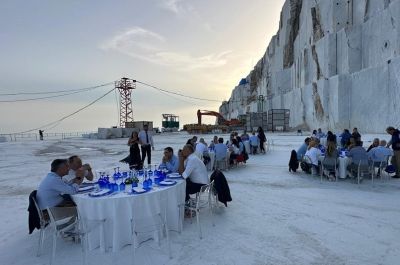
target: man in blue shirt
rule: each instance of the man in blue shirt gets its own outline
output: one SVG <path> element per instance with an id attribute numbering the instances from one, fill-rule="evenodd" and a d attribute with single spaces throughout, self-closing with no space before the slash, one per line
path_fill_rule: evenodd
<path id="1" fill-rule="evenodd" d="M 179 162 L 179 161 L 177 156 L 173 154 L 173 149 L 170 147 L 166 147 L 164 150 L 164 155 L 162 159 L 162 164 L 161 162 L 160 167 L 165 167 L 170 173 L 174 173 L 178 172 Z"/>
<path id="2" fill-rule="evenodd" d="M 228 147 L 224 144 L 224 140 L 223 138 L 219 138 L 218 140 L 218 144 L 216 144 L 214 148 L 215 152 L 215 160 L 218 161 L 226 160 Z"/>
<path id="3" fill-rule="evenodd" d="M 76 194 L 83 179 L 78 177 L 72 180 L 72 184 L 68 184 L 63 181 L 62 177 L 68 174 L 69 169 L 68 160 L 66 159 L 55 159 L 51 164 L 51 171 L 42 181 L 39 185 L 36 195 L 38 204 L 40 209 L 45 209 L 48 207 L 63 206 L 69 203 L 66 201 L 62 195 L 69 194 Z"/>
<path id="4" fill-rule="evenodd" d="M 307 137 L 297 151 L 297 157 L 298 161 L 301 161 L 306 152 L 308 148 L 309 143 L 311 139 L 310 137 Z"/>

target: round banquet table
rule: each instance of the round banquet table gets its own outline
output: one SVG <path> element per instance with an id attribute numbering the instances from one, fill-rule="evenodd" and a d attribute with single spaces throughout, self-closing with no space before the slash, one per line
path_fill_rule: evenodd
<path id="1" fill-rule="evenodd" d="M 175 179 L 177 184 L 170 186 L 157 186 L 145 193 L 139 194 L 130 194 L 123 192 L 100 197 L 92 197 L 87 194 L 76 194 L 71 196 L 76 204 L 80 214 L 83 219 L 92 220 L 105 220 L 105 231 L 104 240 L 101 241 L 100 230 L 96 233 L 89 234 L 89 249 L 93 249 L 100 246 L 101 249 L 107 249 L 111 247 L 114 252 L 120 249 L 124 246 L 132 243 L 131 226 L 131 221 L 135 216 L 136 211 L 140 217 L 142 215 L 151 216 L 152 212 L 157 215 L 157 211 L 166 211 L 167 219 L 167 225 L 169 230 L 180 231 L 184 211 L 180 212 L 180 206 L 184 204 L 186 183 L 183 179 Z"/>

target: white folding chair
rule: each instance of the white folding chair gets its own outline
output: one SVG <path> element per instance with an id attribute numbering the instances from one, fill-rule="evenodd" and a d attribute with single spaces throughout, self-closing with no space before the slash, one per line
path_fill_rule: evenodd
<path id="1" fill-rule="evenodd" d="M 363 178 L 366 175 L 370 175 L 371 173 L 371 169 L 367 161 L 360 160 L 358 164 L 357 171 L 357 184 L 360 184 L 360 182 Z"/>
<path id="2" fill-rule="evenodd" d="M 321 163 L 321 169 L 320 176 L 321 174 L 321 179 L 320 181 L 322 182 L 325 171 L 326 169 L 328 172 L 328 177 L 331 171 L 335 172 L 335 181 L 337 181 L 338 171 L 337 172 L 338 166 L 337 168 L 338 162 L 336 158 L 333 165 L 325 165 L 324 162 L 327 157 L 325 157 L 323 161 Z"/>
<path id="3" fill-rule="evenodd" d="M 72 208 L 76 207 L 46 207 L 50 220 L 49 225 L 52 231 L 53 235 L 52 254 L 51 253 L 50 265 L 54 264 L 56 251 L 57 238 L 63 236 L 67 231 L 72 232 L 76 225 L 77 221 L 76 215 L 71 216 L 66 216 L 65 213 Z"/>
<path id="4" fill-rule="evenodd" d="M 169 237 L 169 231 L 167 221 L 167 207 L 168 203 L 167 196 L 164 197 L 162 192 L 158 192 L 151 195 L 151 197 L 141 196 L 143 197 L 138 196 L 135 200 L 131 208 L 132 212 L 131 226 L 132 238 L 133 265 L 135 262 L 136 252 L 136 248 L 139 248 L 141 244 L 148 241 L 148 238 L 142 241 L 139 239 L 140 235 L 145 236 L 153 233 L 153 239 L 157 239 L 159 248 L 161 247 L 160 236 L 165 235 L 167 246 L 168 255 L 170 259 L 172 258 Z M 140 205 L 141 211 L 138 211 L 138 205 Z"/>
<path id="5" fill-rule="evenodd" d="M 40 220 L 40 231 L 38 247 L 37 251 L 37 255 L 38 257 L 40 256 L 42 251 L 45 234 L 46 227 L 48 226 L 50 220 L 47 217 L 46 219 L 42 211 L 39 207 L 36 200 L 36 196 L 32 196 L 32 199 L 34 203 L 36 209 Z"/>
<path id="6" fill-rule="evenodd" d="M 199 238 L 202 239 L 202 232 L 200 222 L 200 213 L 202 209 L 208 208 L 210 213 L 213 226 L 215 226 L 213 218 L 213 198 L 216 198 L 213 186 L 213 182 L 209 183 L 211 184 L 203 185 L 200 190 L 200 191 L 196 193 L 196 197 L 195 198 L 191 198 L 188 203 L 185 207 L 185 210 L 188 210 L 190 213 L 190 217 L 192 222 L 193 214 L 196 214 L 197 225 L 199 234 Z"/>

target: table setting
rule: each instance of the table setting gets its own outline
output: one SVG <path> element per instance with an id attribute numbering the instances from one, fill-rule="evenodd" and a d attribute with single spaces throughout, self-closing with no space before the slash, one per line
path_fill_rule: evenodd
<path id="1" fill-rule="evenodd" d="M 103 243 L 99 234 L 93 233 L 89 237 L 89 248 L 92 249 L 98 247 L 102 249 L 112 248 L 113 251 L 117 251 L 123 246 L 131 243 L 132 238 L 125 228 L 130 227 L 130 223 L 135 213 L 150 212 L 157 209 L 164 208 L 167 214 L 167 222 L 170 230 L 180 231 L 181 217 L 183 220 L 183 214 L 180 213 L 179 206 L 184 204 L 186 184 L 182 176 L 176 173 L 167 174 L 166 170 L 155 167 L 151 167 L 140 170 L 122 170 L 115 168 L 113 173 L 110 173 L 105 170 L 98 173 L 98 180 L 90 186 L 82 187 L 83 191 L 71 196 L 84 218 L 98 220 L 105 220 L 105 238 Z"/>

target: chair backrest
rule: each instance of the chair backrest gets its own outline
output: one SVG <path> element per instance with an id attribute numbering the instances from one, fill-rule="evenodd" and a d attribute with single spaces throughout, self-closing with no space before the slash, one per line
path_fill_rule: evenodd
<path id="1" fill-rule="evenodd" d="M 44 229 L 44 227 L 49 221 L 44 215 L 42 211 L 39 207 L 36 199 L 36 196 L 32 196 L 31 198 L 37 211 L 40 221 L 41 230 L 43 227 Z"/>

